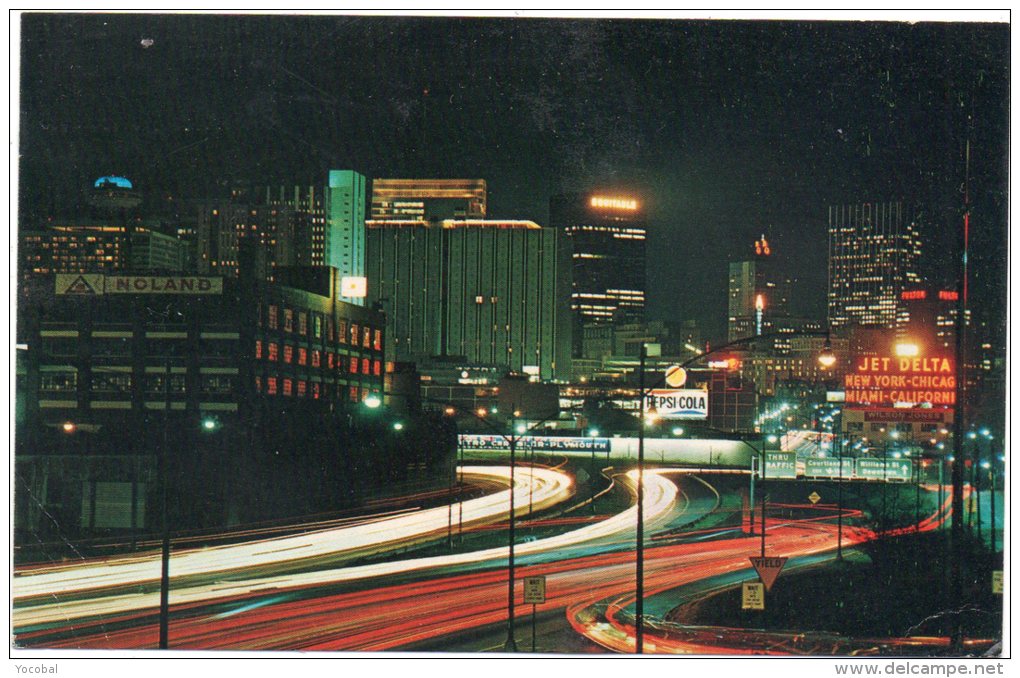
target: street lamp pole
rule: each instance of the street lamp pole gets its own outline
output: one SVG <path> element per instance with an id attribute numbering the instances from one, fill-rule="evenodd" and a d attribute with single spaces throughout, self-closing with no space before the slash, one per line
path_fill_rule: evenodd
<path id="1" fill-rule="evenodd" d="M 635 652 L 642 655 L 644 649 L 643 638 L 644 607 L 643 603 L 644 591 L 643 581 L 644 569 L 644 487 L 643 479 L 644 463 L 644 447 L 645 425 L 644 406 L 645 392 L 644 381 L 646 357 L 646 344 L 642 342 L 640 348 L 639 371 L 639 424 L 637 482 L 637 523 L 636 546 L 636 590 L 635 613 Z"/>
<path id="2" fill-rule="evenodd" d="M 515 622 L 515 527 L 515 461 L 517 437 L 515 427 L 516 413 L 512 405 L 511 410 L 511 431 L 508 439 L 510 452 L 510 491 L 509 524 L 508 587 L 508 609 L 507 638 L 503 649 L 509 652 L 516 652 L 517 648 L 515 640 L 514 626 Z"/>
<path id="3" fill-rule="evenodd" d="M 170 414 L 171 406 L 171 359 L 168 351 L 166 358 L 166 372 L 164 390 L 165 395 L 162 438 L 159 462 L 161 483 L 161 567 L 160 590 L 159 619 L 159 649 L 168 649 L 169 591 L 170 534 L 168 512 L 168 491 L 169 475 L 168 471 Z"/>
<path id="4" fill-rule="evenodd" d="M 837 560 L 843 561 L 842 545 L 843 523 L 843 442 L 840 436 L 834 438 L 839 456 L 838 494 L 837 509 Z"/>

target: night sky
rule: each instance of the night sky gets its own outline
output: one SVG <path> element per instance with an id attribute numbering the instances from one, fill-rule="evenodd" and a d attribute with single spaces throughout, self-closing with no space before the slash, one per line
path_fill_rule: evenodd
<path id="1" fill-rule="evenodd" d="M 899 199 L 934 206 L 936 254 L 953 241 L 943 231 L 959 222 L 966 116 L 970 115 L 974 291 L 985 303 L 974 312 L 1005 322 L 1009 27 L 1005 24 L 813 23 L 421 18 L 66 15 L 24 14 L 21 27 L 20 214 L 23 229 L 47 214 L 73 214 L 91 180 L 110 173 L 129 177 L 154 200 L 172 195 L 175 201 L 221 194 L 231 182 L 322 184 L 328 168 L 353 168 L 370 177 L 478 177 L 488 180 L 490 216 L 548 221 L 548 196 L 565 191 L 612 187 L 638 192 L 649 209 L 649 316 L 667 319 L 697 318 L 716 337 L 725 328 L 727 263 L 749 253 L 755 236 L 763 231 L 802 281 L 795 294 L 795 309 L 824 319 L 828 204 Z"/>

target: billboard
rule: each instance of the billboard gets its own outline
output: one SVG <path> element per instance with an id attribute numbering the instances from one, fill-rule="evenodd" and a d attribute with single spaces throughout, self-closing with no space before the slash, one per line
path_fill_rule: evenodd
<path id="1" fill-rule="evenodd" d="M 220 277 L 198 276 L 144 276 L 87 274 L 55 274 L 55 294 L 60 295 L 158 294 L 187 295 L 222 294 L 224 281 Z"/>
<path id="2" fill-rule="evenodd" d="M 646 394 L 643 404 L 643 412 L 647 415 L 654 415 L 662 419 L 675 420 L 687 420 L 708 419 L 708 394 L 707 390 L 691 389 L 653 389 Z"/>
<path id="3" fill-rule="evenodd" d="M 845 403 L 879 406 L 930 404 L 934 405 L 951 406 L 955 404 L 956 381 L 954 360 L 948 357 L 867 357 L 858 360 L 844 378 Z"/>

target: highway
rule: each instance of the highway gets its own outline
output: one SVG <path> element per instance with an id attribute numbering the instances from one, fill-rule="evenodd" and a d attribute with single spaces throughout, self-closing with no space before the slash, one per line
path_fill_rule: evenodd
<path id="1" fill-rule="evenodd" d="M 497 650 L 506 628 L 506 546 L 374 563 L 324 567 L 313 557 L 310 569 L 295 570 L 293 551 L 280 551 L 253 570 L 242 565 L 244 556 L 282 539 L 239 545 L 236 562 L 220 553 L 204 562 L 189 551 L 191 569 L 178 574 L 171 592 L 170 648 L 181 649 L 381 651 L 418 648 L 475 651 Z M 679 529 L 709 518 L 721 506 L 721 497 L 712 485 L 681 469 L 646 470 L 646 604 L 648 611 L 646 652 L 714 654 L 793 653 L 788 637 L 733 630 L 710 638 L 663 622 L 676 590 L 694 586 L 736 585 L 753 574 L 747 557 L 759 554 L 760 540 L 728 527 L 677 534 Z M 635 505 L 581 527 L 516 546 L 517 579 L 539 574 L 547 577 L 547 602 L 536 607 L 544 634 L 542 644 L 557 650 L 633 652 L 634 531 Z M 132 649 L 157 647 L 157 594 L 151 587 L 127 592 L 123 578 L 103 577 L 104 589 L 85 585 L 86 576 L 74 567 L 37 568 L 16 578 L 14 620 L 16 644 L 27 647 Z M 832 510 L 805 519 L 768 520 L 766 555 L 822 559 L 836 547 Z M 532 488 L 526 468 L 517 472 L 516 506 L 525 511 L 530 493 L 537 506 L 554 507 L 572 495 L 571 477 L 560 471 L 536 468 Z M 444 507 L 421 511 L 415 528 L 398 536 L 383 526 L 405 515 L 371 522 L 374 538 L 358 543 L 357 549 L 372 549 L 448 530 L 448 510 Z M 506 519 L 507 489 L 481 499 L 500 499 L 464 510 L 479 521 Z M 529 649 L 531 605 L 517 604 L 517 639 L 520 649 Z M 79 585 L 73 591 L 44 593 L 43 577 L 59 574 Z M 508 467 L 473 467 L 464 472 L 507 481 Z M 844 547 L 877 536 L 865 530 L 844 528 Z M 922 529 L 935 529 L 945 517 L 945 507 L 924 521 Z M 609 478 L 633 490 L 634 474 L 609 473 Z M 129 561 L 108 564 L 128 577 L 136 563 Z M 332 553 L 345 558 L 345 549 L 334 544 Z M 101 568 L 108 565 L 88 562 L 80 568 Z M 33 583 L 30 589 L 19 585 L 22 578 Z M 171 571 L 182 572 L 172 560 Z"/>

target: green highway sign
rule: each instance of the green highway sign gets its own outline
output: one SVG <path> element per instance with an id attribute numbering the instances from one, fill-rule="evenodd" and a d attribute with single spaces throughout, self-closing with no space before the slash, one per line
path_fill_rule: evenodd
<path id="1" fill-rule="evenodd" d="M 879 480 L 892 480 L 903 481 L 910 480 L 912 476 L 912 463 L 909 459 L 879 458 L 857 458 L 856 463 L 855 476 L 860 479 Z M 848 470 L 844 461 L 844 471 Z"/>
<path id="2" fill-rule="evenodd" d="M 765 456 L 766 462 L 765 475 L 766 479 L 779 479 L 786 478 L 793 479 L 797 477 L 796 460 L 796 452 L 772 451 L 766 451 Z"/>
<path id="3" fill-rule="evenodd" d="M 841 476 L 845 478 L 851 477 L 853 468 L 851 459 L 843 459 L 842 470 L 840 472 L 840 460 L 837 458 L 807 458 L 805 461 L 805 469 L 804 473 L 805 477 L 814 477 L 837 478 Z"/>

